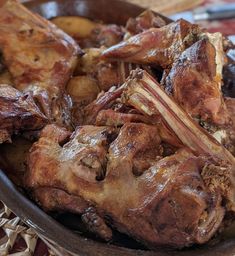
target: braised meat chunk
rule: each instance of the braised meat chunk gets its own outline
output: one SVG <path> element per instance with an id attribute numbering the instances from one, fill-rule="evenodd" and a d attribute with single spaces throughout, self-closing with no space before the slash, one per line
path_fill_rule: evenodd
<path id="1" fill-rule="evenodd" d="M 32 92 L 32 93 L 40 108 L 49 119 L 57 121 L 61 124 L 69 122 L 69 114 L 67 110 L 70 103 L 65 94 L 65 86 L 72 74 L 76 62 L 77 56 L 81 50 L 73 39 L 57 28 L 53 24 L 39 16 L 30 12 L 16 0 L 8 0 L 0 9 L 0 49 L 2 53 L 4 62 L 11 74 L 16 88 L 23 92 Z"/>
<path id="2" fill-rule="evenodd" d="M 163 68 L 166 68 L 172 65 L 174 61 L 186 48 L 195 42 L 200 31 L 199 27 L 188 22 L 184 20 L 178 20 L 160 28 L 151 28 L 124 41 L 116 45 L 111 47 L 104 51 L 102 57 L 107 60 L 120 60 L 133 63 L 142 64 L 150 64 L 154 66 L 159 66 Z"/>
<path id="3" fill-rule="evenodd" d="M 211 122 L 215 124 L 224 124 L 228 123 L 229 119 L 224 101 L 222 97 L 221 88 L 221 76 L 222 70 L 216 61 L 217 57 L 215 46 L 207 39 L 201 39 L 183 52 L 179 58 L 174 64 L 167 78 L 166 77 L 165 89 L 170 93 L 172 93 L 176 101 L 193 117 L 201 118 L 202 120 Z M 218 58 L 223 60 L 223 56 Z"/>
<path id="4" fill-rule="evenodd" d="M 42 128 L 47 124 L 48 120 L 45 115 L 41 112 L 33 100 L 31 93 L 22 93 L 10 86 L 6 85 L 0 85 L 0 143 L 11 140 L 11 135 L 17 133 L 21 131 L 29 131 L 38 130 Z"/>
<path id="5" fill-rule="evenodd" d="M 196 157 L 186 149 L 182 149 L 172 156 L 161 159 L 161 141 L 156 127 L 142 124 L 127 124 L 122 127 L 118 136 L 110 145 L 108 152 L 100 141 L 108 141 L 99 132 L 108 130 L 103 127 L 97 128 L 89 126 L 77 130 L 69 142 L 61 147 L 59 143 L 65 131 L 57 129 L 58 133 L 51 133 L 50 130 L 55 128 L 50 126 L 45 128 L 40 139 L 31 150 L 28 161 L 29 170 L 26 181 L 27 186 L 34 191 L 36 199 L 48 210 L 60 209 L 85 214 L 90 207 L 95 209 L 92 213 L 98 215 L 97 219 L 103 219 L 102 225 L 95 232 L 99 234 L 107 234 L 108 228 L 103 226 L 105 222 L 105 216 L 109 216 L 111 222 L 106 224 L 114 227 L 120 231 L 129 234 L 151 248 L 163 245 L 178 247 L 188 246 L 195 243 L 203 243 L 209 240 L 223 220 L 225 210 L 221 204 L 221 197 L 219 190 L 211 191 L 205 184 L 200 174 L 203 168 L 209 164 L 208 160 Z M 104 165 L 104 156 L 108 159 L 106 174 L 102 180 L 97 180 L 97 175 Z M 95 138 L 91 135 L 98 132 L 99 135 Z M 56 194 L 61 196 L 59 198 L 55 197 Z M 84 147 L 84 143 L 89 143 Z"/>
<path id="6" fill-rule="evenodd" d="M 125 102 L 133 106 L 143 113 L 148 116 L 153 116 L 159 114 L 162 120 L 178 138 L 182 143 L 182 144 L 186 146 L 196 155 L 200 155 L 208 157 L 220 166 L 222 179 L 224 183 L 215 182 L 217 185 L 221 193 L 227 202 L 226 206 L 229 211 L 235 211 L 235 188 L 234 184 L 235 160 L 234 156 L 214 138 L 206 131 L 201 128 L 189 115 L 174 102 L 154 79 L 154 78 L 142 70 L 137 70 L 132 73 L 132 76 L 128 82 L 123 97 Z M 215 173 L 213 177 L 216 177 Z M 143 108 L 143 103 L 145 104 Z"/>
<path id="7" fill-rule="evenodd" d="M 163 26 L 167 25 L 167 23 L 163 18 L 158 15 L 157 15 L 150 10 L 146 10 L 137 17 L 135 18 L 129 18 L 129 20 L 127 22 L 126 27 L 127 31 L 131 34 L 138 34 L 148 29 L 156 27 L 157 28 L 163 27 Z"/>

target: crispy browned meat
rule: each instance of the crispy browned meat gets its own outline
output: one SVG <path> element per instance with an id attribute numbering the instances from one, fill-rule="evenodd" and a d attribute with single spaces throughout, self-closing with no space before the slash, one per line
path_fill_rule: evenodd
<path id="1" fill-rule="evenodd" d="M 137 123 L 141 123 L 152 124 L 153 123 L 151 119 L 149 118 L 147 118 L 141 114 L 129 113 L 123 113 L 117 112 L 111 109 L 106 109 L 108 110 L 102 110 L 98 113 L 95 124 L 99 126 L 103 125 L 107 126 L 111 126 L 118 127 L 123 125 L 126 123 L 130 123 L 132 122 Z"/>
<path id="2" fill-rule="evenodd" d="M 77 66 L 75 71 L 77 75 L 85 75 L 90 76 L 96 79 L 99 85 L 100 89 L 104 91 L 108 91 L 112 86 L 119 86 L 124 83 L 126 79 L 129 75 L 132 70 L 138 67 L 136 64 L 121 62 L 120 61 L 114 62 L 105 62 L 100 59 L 100 56 L 102 52 L 102 48 L 91 48 L 84 50 L 85 54 L 81 58 Z"/>
<path id="3" fill-rule="evenodd" d="M 221 204 L 221 198 L 217 188 L 212 192 L 205 185 L 200 175 L 201 170 L 210 163 L 213 171 L 213 164 L 201 158 L 196 157 L 186 149 L 179 150 L 175 155 L 161 159 L 161 140 L 159 136 L 157 127 L 141 124 L 126 124 L 121 129 L 117 138 L 110 144 L 108 154 L 100 140 L 104 140 L 107 148 L 107 136 L 102 132 L 108 129 L 103 127 L 98 128 L 90 126 L 78 129 L 67 144 L 61 147 L 59 137 L 63 137 L 63 131 L 50 125 L 45 128 L 39 141 L 32 147 L 28 161 L 29 168 L 26 183 L 29 188 L 34 191 L 34 195 L 47 210 L 64 210 L 75 212 L 83 215 L 83 220 L 93 223 L 94 218 L 99 224 L 91 226 L 96 233 L 107 240 L 111 238 L 110 230 L 105 224 L 105 216 L 109 218 L 109 223 L 121 232 L 127 233 L 151 248 L 162 245 L 177 247 L 188 246 L 195 243 L 204 243 L 215 233 L 222 220 L 225 212 Z M 101 168 L 105 151 L 108 159 L 106 176 L 101 181 L 97 180 L 97 169 Z M 90 208 L 93 209 L 90 214 L 86 215 Z"/>
<path id="4" fill-rule="evenodd" d="M 94 124 L 96 120 L 98 114 L 101 110 L 108 109 L 113 103 L 114 101 L 120 97 L 123 91 L 123 89 L 124 88 L 120 87 L 114 90 L 110 90 L 104 93 L 99 95 L 96 100 L 91 103 L 84 108 L 84 117 L 83 124 Z"/>
<path id="5" fill-rule="evenodd" d="M 164 26 L 167 25 L 166 21 L 162 18 L 159 16 L 155 14 L 150 10 L 146 10 L 137 17 L 135 18 L 129 18 L 129 20 L 127 22 L 126 27 L 127 31 L 131 34 L 138 34 L 148 29 L 153 28 L 159 28 Z"/>
<path id="6" fill-rule="evenodd" d="M 175 100 L 182 106 L 184 110 L 192 116 L 218 125 L 229 123 L 229 119 L 226 107 L 222 96 L 221 87 L 221 73 L 218 75 L 217 68 L 218 66 L 216 62 L 216 49 L 210 42 L 208 39 L 202 39 L 183 52 L 179 59 L 174 64 L 166 80 L 165 87 L 166 91 L 173 94 Z"/>
<path id="7" fill-rule="evenodd" d="M 95 27 L 87 37 L 81 38 L 80 37 L 75 35 L 73 38 L 78 42 L 81 47 L 85 49 L 85 48 L 102 47 L 100 46 L 110 47 L 113 45 L 117 44 L 122 41 L 124 36 L 124 32 L 122 27 L 115 24 L 110 24 L 106 25 L 100 24 Z"/>
<path id="8" fill-rule="evenodd" d="M 166 68 L 172 65 L 173 63 L 185 49 L 197 40 L 197 37 L 200 30 L 197 25 L 193 25 L 185 20 L 179 20 L 176 22 L 174 22 L 160 28 L 152 28 L 130 38 L 129 39 L 109 48 L 102 53 L 102 58 L 106 60 L 121 60 L 127 62 L 141 64 L 150 64 L 154 66 L 160 66 Z"/>
<path id="9" fill-rule="evenodd" d="M 53 210 L 58 211 L 64 210 L 69 211 L 76 214 L 81 214 L 82 221 L 87 227 L 87 229 L 95 234 L 100 238 L 108 242 L 112 237 L 112 231 L 106 224 L 103 218 L 99 216 L 94 208 L 90 206 L 89 202 L 86 201 L 81 197 L 74 195 L 72 195 L 60 189 L 43 187 L 34 190 L 34 196 L 43 207 L 45 210 L 49 211 Z"/>
<path id="10" fill-rule="evenodd" d="M 0 143 L 3 143 L 5 141 L 10 141 L 11 136 L 13 133 L 17 133 L 21 131 L 28 131 L 37 130 L 42 128 L 46 125 L 48 121 L 46 117 L 42 114 L 37 106 L 34 102 L 32 97 L 30 93 L 26 93 L 24 94 L 12 87 L 7 85 L 0 85 Z"/>
<path id="11" fill-rule="evenodd" d="M 107 91 L 113 86 L 119 86 L 123 84 L 128 76 L 129 76 L 131 71 L 137 68 L 137 65 L 129 63 L 120 62 L 106 63 L 102 61 L 97 65 L 97 66 L 94 74 L 98 81 L 101 90 L 106 91 Z"/>
<path id="12" fill-rule="evenodd" d="M 0 9 L 0 64 L 0 80 L 7 81 L 16 88 L 5 85 L 0 86 L 0 143 L 9 140 L 11 135 L 21 132 L 29 132 L 43 128 L 48 122 L 57 124 L 49 124 L 41 131 L 39 140 L 32 145 L 27 160 L 27 168 L 22 170 L 24 186 L 30 191 L 33 198 L 47 211 L 68 211 L 79 215 L 89 230 L 105 241 L 112 240 L 112 228 L 128 235 L 150 248 L 165 246 L 179 248 L 205 243 L 222 227 L 225 221 L 235 215 L 235 158 L 228 150 L 234 153 L 235 131 L 234 115 L 235 105 L 233 98 L 224 100 L 221 93 L 223 60 L 224 55 L 221 35 L 204 33 L 197 26 L 181 20 L 166 25 L 162 19 L 148 10 L 135 19 L 130 19 L 126 27 L 125 39 L 120 43 L 124 35 L 124 29 L 115 25 L 99 25 L 88 37 L 81 39 L 83 46 L 91 45 L 95 47 L 116 45 L 102 52 L 104 48 L 96 49 L 88 49 L 77 66 L 76 73 L 80 78 L 74 78 L 67 90 L 81 95 L 82 89 L 76 91 L 76 85 L 81 85 L 81 76 L 88 76 L 99 84 L 101 91 L 96 100 L 84 107 L 85 103 L 75 102 L 80 107 L 74 110 L 79 117 L 79 125 L 73 133 L 61 127 L 70 125 L 71 99 L 65 94 L 65 87 L 73 72 L 80 49 L 74 40 L 46 20 L 28 11 L 15 0 L 9 0 Z M 225 141 L 223 130 L 226 134 L 225 148 L 199 125 L 193 118 L 215 127 L 216 136 Z M 163 68 L 164 72 L 161 86 L 151 75 L 155 69 L 160 73 L 155 75 L 160 79 Z M 130 71 L 139 64 L 144 70 L 138 69 L 129 76 Z"/>
<path id="13" fill-rule="evenodd" d="M 197 155 L 202 155 L 210 158 L 220 167 L 215 169 L 213 177 L 215 178 L 213 182 L 220 191 L 226 203 L 227 210 L 235 212 L 235 182 L 234 178 L 235 168 L 235 160 L 234 156 L 208 133 L 204 130 L 183 110 L 166 94 L 158 83 L 148 74 L 144 71 L 140 70 L 136 70 L 128 82 L 126 90 L 124 93 L 125 97 L 124 98 L 127 103 L 133 106 L 143 113 L 148 116 L 160 115 L 162 120 L 175 134 L 182 143 L 193 151 Z M 216 182 L 218 176 L 222 176 L 218 179 L 224 182 Z"/>
<path id="14" fill-rule="evenodd" d="M 15 0 L 9 0 L 0 9 L 0 49 L 3 55 L 4 62 L 13 77 L 15 86 L 18 90 L 26 92 L 32 92 L 39 106 L 48 118 L 58 121 L 58 123 L 69 122 L 69 116 L 64 107 L 69 105 L 67 99 L 64 95 L 65 86 L 71 75 L 79 52 L 79 48 L 75 41 L 48 21 L 41 17 L 28 11 L 25 7 Z M 64 113 L 61 114 L 62 107 Z"/>

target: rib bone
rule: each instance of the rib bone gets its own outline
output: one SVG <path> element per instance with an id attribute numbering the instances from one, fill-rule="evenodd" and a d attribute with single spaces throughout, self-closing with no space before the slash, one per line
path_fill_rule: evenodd
<path id="1" fill-rule="evenodd" d="M 126 89 L 123 96 L 125 101 L 136 108 L 143 113 L 150 116 L 159 114 L 163 120 L 183 143 L 183 144 L 191 149 L 195 154 L 206 155 L 211 157 L 216 160 L 228 161 L 233 166 L 235 166 L 235 159 L 228 150 L 227 150 L 208 133 L 204 130 L 183 110 L 168 96 L 156 81 L 145 71 L 138 69 L 132 73 L 126 84 Z"/>

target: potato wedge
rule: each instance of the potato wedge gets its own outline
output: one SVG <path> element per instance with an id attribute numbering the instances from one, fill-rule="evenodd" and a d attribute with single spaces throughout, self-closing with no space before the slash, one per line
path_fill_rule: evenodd
<path id="1" fill-rule="evenodd" d="M 88 76 L 76 76 L 71 79 L 67 86 L 67 91 L 68 93 L 72 98 L 74 102 L 82 102 L 89 103 L 95 99 L 100 91 L 98 84 L 96 80 Z"/>
<path id="2" fill-rule="evenodd" d="M 85 38 L 89 36 L 94 29 L 100 26 L 100 24 L 94 22 L 86 18 L 74 16 L 60 16 L 62 17 L 57 17 L 52 19 L 51 21 L 58 27 L 71 36 L 77 38 Z"/>

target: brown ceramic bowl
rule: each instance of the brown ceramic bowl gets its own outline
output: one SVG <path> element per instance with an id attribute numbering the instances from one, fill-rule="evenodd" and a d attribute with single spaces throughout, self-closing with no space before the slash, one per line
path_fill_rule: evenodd
<path id="1" fill-rule="evenodd" d="M 165 256 L 169 255 L 190 256 L 200 255 L 201 256 L 220 256 L 218 255 L 230 256 L 235 255 L 235 239 L 225 239 L 212 245 L 211 243 L 203 246 L 180 251 L 172 251 L 161 249 L 155 252 L 140 249 L 137 245 L 133 246 L 131 240 L 128 246 L 129 240 L 125 237 L 121 239 L 125 241 L 125 246 L 113 245 L 100 242 L 75 233 L 46 214 L 25 196 L 16 188 L 2 171 L 0 171 L 0 199 L 17 215 L 26 223 L 33 228 L 48 241 L 53 241 L 55 244 L 76 255 L 85 256 L 91 256 L 95 255 L 100 256 Z M 71 15 L 75 15 L 84 16 L 92 19 L 101 20 L 106 23 L 124 24 L 129 17 L 134 17 L 141 13 L 143 9 L 135 5 L 117 0 L 37 0 L 26 3 L 26 6 L 30 9 L 49 19 L 56 16 Z M 76 218 L 74 222 L 74 216 L 65 216 L 60 217 L 61 221 L 71 227 L 76 224 Z M 138 249 L 130 249 L 126 247 L 134 247 Z M 169 21 L 166 17 L 165 19 Z"/>

